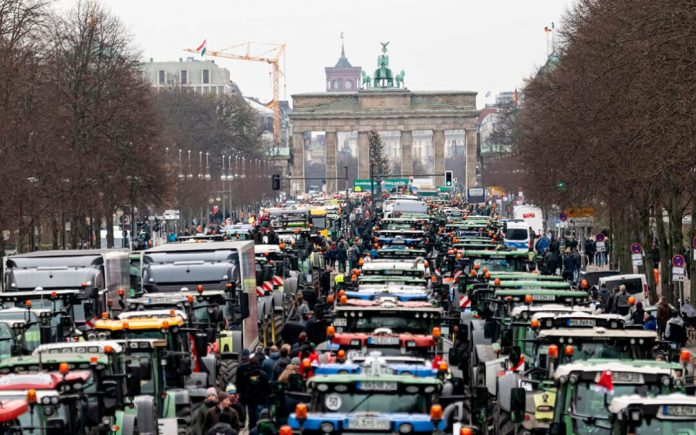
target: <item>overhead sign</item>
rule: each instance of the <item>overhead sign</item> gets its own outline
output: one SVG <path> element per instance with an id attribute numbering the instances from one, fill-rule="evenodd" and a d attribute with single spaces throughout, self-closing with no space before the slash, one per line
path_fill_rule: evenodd
<path id="1" fill-rule="evenodd" d="M 630 248 L 632 253 L 635 254 L 641 254 L 642 252 L 642 246 L 639 244 L 641 243 L 632 243 Z"/>
<path id="2" fill-rule="evenodd" d="M 595 217 L 595 209 L 590 207 L 572 207 L 570 208 L 566 208 L 564 211 L 568 218 L 578 218 Z"/>
<path id="3" fill-rule="evenodd" d="M 173 210 L 165 210 L 163 214 L 164 220 L 178 220 L 180 217 L 180 212 L 179 210 L 175 210 L 171 209 Z"/>
<path id="4" fill-rule="evenodd" d="M 468 202 L 471 203 L 481 203 L 485 202 L 485 189 L 483 188 L 469 188 L 468 191 Z"/>
<path id="5" fill-rule="evenodd" d="M 386 178 L 381 180 L 383 190 L 391 190 L 391 189 L 403 186 L 407 186 L 411 183 L 409 178 Z"/>

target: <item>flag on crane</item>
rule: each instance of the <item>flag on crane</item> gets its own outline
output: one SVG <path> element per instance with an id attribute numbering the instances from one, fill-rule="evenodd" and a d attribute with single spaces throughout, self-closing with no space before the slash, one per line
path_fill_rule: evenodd
<path id="1" fill-rule="evenodd" d="M 200 53 L 202 58 L 204 56 L 207 48 L 207 39 L 203 39 L 205 40 L 200 44 L 196 50 L 196 51 Z"/>

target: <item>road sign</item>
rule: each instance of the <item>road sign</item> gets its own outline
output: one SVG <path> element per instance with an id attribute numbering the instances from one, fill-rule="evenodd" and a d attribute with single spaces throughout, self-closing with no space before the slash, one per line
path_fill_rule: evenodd
<path id="1" fill-rule="evenodd" d="M 682 255 L 678 254 L 673 256 L 672 261 L 672 265 L 676 268 L 682 268 L 683 270 L 685 263 L 685 259 Z"/>
<path id="2" fill-rule="evenodd" d="M 641 247 L 640 243 L 632 243 L 630 248 L 632 253 L 635 254 L 641 254 L 642 250 L 642 245 Z"/>
<path id="3" fill-rule="evenodd" d="M 561 222 L 565 222 L 567 219 L 568 218 L 566 214 L 562 212 L 559 214 L 559 218 Z"/>
<path id="4" fill-rule="evenodd" d="M 606 252 L 606 246 L 604 241 L 603 240 L 601 241 L 597 241 L 596 244 L 596 248 L 597 252 Z"/>
<path id="5" fill-rule="evenodd" d="M 168 209 L 170 210 L 165 210 L 163 214 L 164 220 L 178 220 L 180 217 L 180 211 L 178 210 Z"/>
<path id="6" fill-rule="evenodd" d="M 603 242 L 605 239 L 605 235 L 602 233 L 600 233 L 596 235 L 596 241 L 599 242 Z"/>
<path id="7" fill-rule="evenodd" d="M 594 217 L 579 217 L 577 218 L 571 218 L 570 221 L 571 225 L 575 226 L 584 227 L 589 227 L 594 226 Z"/>
<path id="8" fill-rule="evenodd" d="M 672 281 L 675 282 L 681 282 L 685 281 L 684 276 L 685 278 L 685 269 L 682 267 L 673 267 L 672 270 Z"/>
<path id="9" fill-rule="evenodd" d="M 694 237 L 694 239 L 692 241 L 692 245 L 695 250 L 696 248 L 696 237 Z"/>
<path id="10" fill-rule="evenodd" d="M 565 208 L 564 213 L 570 218 L 576 218 L 595 217 L 595 209 L 590 207 L 573 207 L 571 208 Z"/>
<path id="11" fill-rule="evenodd" d="M 635 266 L 642 266 L 643 264 L 642 254 L 638 253 L 638 254 L 633 253 L 635 254 L 632 254 L 632 264 Z"/>

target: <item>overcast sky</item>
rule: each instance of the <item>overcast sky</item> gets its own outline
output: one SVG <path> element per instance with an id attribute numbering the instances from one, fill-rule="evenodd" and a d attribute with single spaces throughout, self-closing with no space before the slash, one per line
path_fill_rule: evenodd
<path id="1" fill-rule="evenodd" d="M 390 66 L 395 73 L 405 69 L 405 85 L 412 90 L 466 90 L 479 92 L 478 105 L 483 106 L 487 92 L 495 93 L 521 86 L 524 79 L 545 62 L 547 52 L 544 28 L 552 22 L 559 23 L 561 17 L 574 0 L 389 0 L 375 1 L 295 0 L 208 0 L 199 1 L 165 0 L 99 0 L 122 20 L 146 60 L 173 60 L 189 56 L 181 49 L 194 48 L 207 38 L 209 50 L 223 48 L 242 42 L 251 41 L 287 44 L 286 65 L 287 98 L 294 93 L 325 91 L 324 66 L 334 66 L 340 54 L 340 32 L 344 32 L 346 54 L 353 66 L 362 66 L 372 76 L 382 41 L 389 41 Z M 225 60 L 215 60 L 231 71 L 231 76 L 245 95 L 267 100 L 271 98 L 270 66 L 262 63 Z M 77 0 L 59 0 L 60 8 L 71 7 Z"/>

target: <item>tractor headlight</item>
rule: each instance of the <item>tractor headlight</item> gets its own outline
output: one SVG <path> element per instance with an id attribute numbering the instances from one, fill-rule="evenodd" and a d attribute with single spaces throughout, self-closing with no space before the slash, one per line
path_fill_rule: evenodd
<path id="1" fill-rule="evenodd" d="M 399 428 L 399 432 L 402 433 L 410 433 L 413 431 L 413 427 L 411 424 L 407 423 L 400 425 Z"/>
<path id="2" fill-rule="evenodd" d="M 320 425 L 320 427 L 321 431 L 325 433 L 330 433 L 334 432 L 334 427 L 332 423 L 330 422 L 325 422 Z"/>

